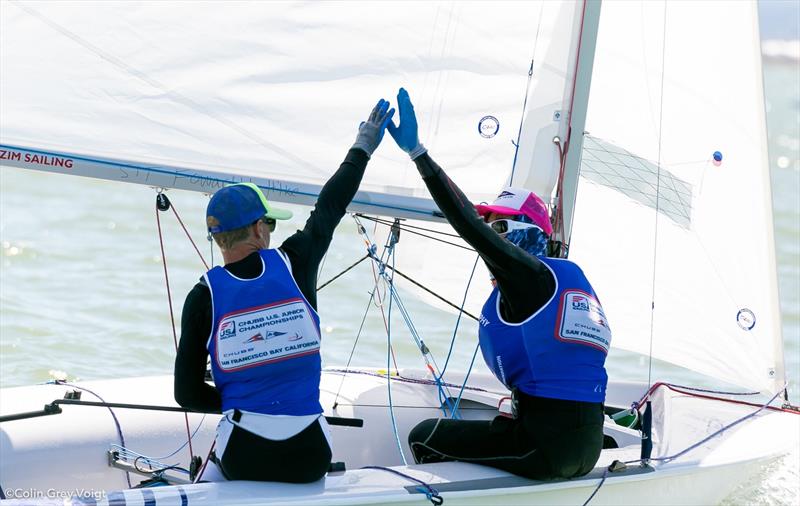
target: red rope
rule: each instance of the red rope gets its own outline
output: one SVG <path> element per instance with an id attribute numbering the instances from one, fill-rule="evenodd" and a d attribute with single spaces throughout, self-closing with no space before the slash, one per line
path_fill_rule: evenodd
<path id="1" fill-rule="evenodd" d="M 567 239 L 564 233 L 563 206 L 563 180 L 566 161 L 571 139 L 572 129 L 572 110 L 574 105 L 575 93 L 575 89 L 577 81 L 577 72 L 580 62 L 580 52 L 583 40 L 583 30 L 587 5 L 584 1 L 581 17 L 575 67 L 575 71 L 573 75 L 572 89 L 571 93 L 566 137 L 563 148 L 560 154 L 559 178 L 558 178 L 556 199 L 557 203 L 557 211 L 554 222 L 556 232 L 556 236 L 562 244 L 567 245 Z M 564 254 L 563 250 L 560 255 Z"/>
<path id="2" fill-rule="evenodd" d="M 208 453 L 206 459 L 194 480 L 193 483 L 197 483 L 202 477 L 206 469 L 211 455 L 214 450 L 216 441 L 213 441 Z"/>
<path id="3" fill-rule="evenodd" d="M 170 201 L 170 206 L 176 218 L 186 234 L 187 237 L 197 253 L 205 267 L 207 271 L 210 269 L 199 249 L 193 240 L 186 227 L 180 217 L 174 205 Z"/>
<path id="4" fill-rule="evenodd" d="M 661 387 L 664 387 L 675 392 L 694 397 L 725 402 L 729 403 L 754 407 L 761 407 L 764 405 L 750 402 L 709 395 L 683 389 L 678 385 L 674 385 L 662 382 L 657 382 L 648 390 L 636 405 L 637 410 L 651 395 L 654 391 Z M 782 407 L 766 406 L 765 409 L 774 411 L 800 415 L 800 409 L 792 406 L 788 407 Z"/>
<path id="5" fill-rule="evenodd" d="M 176 353 L 178 349 L 178 343 L 173 309 L 171 297 L 171 293 L 164 244 L 158 207 L 156 209 L 156 213 L 158 232 L 166 287 L 171 325 L 173 335 L 174 345 Z M 185 425 L 187 436 L 188 445 L 190 453 L 190 459 L 194 458 L 192 443 L 191 432 L 188 420 L 188 413 L 184 413 Z"/>

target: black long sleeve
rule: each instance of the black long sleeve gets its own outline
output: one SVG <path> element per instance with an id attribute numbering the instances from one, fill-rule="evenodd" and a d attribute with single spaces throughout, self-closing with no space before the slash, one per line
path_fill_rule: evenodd
<path id="1" fill-rule="evenodd" d="M 555 292 L 556 286 L 552 273 L 540 260 L 505 240 L 491 229 L 476 212 L 473 205 L 460 189 L 426 153 L 416 159 L 415 164 L 434 200 L 442 212 L 459 235 L 477 251 L 494 277 L 501 295 L 500 300 L 502 315 L 508 322 L 517 323 L 522 322 L 544 306 Z"/>
<path id="2" fill-rule="evenodd" d="M 357 190 L 369 159 L 363 150 L 351 149 L 337 171 L 322 188 L 316 204 L 303 229 L 297 231 L 283 242 L 279 248 L 287 255 L 291 263 L 293 276 L 301 291 L 313 308 L 317 308 L 316 283 L 319 266 L 329 246 L 336 228 Z M 196 411 L 221 412 L 221 398 L 217 389 L 204 381 L 208 351 L 205 345 L 211 333 L 213 319 L 210 291 L 202 280 L 188 294 L 184 304 L 181 323 L 181 337 L 175 363 L 174 395 L 176 400 L 182 407 Z M 260 275 L 263 267 L 257 251 L 240 261 L 225 265 L 226 269 L 239 278 L 250 279 Z"/>

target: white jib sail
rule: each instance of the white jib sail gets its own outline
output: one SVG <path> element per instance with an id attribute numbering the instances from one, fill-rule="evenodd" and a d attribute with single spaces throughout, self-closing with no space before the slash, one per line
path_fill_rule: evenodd
<path id="1" fill-rule="evenodd" d="M 756 2 L 604 2 L 601 15 L 575 219 L 570 256 L 588 272 L 600 296 L 614 333 L 614 346 L 646 354 L 650 353 L 652 316 L 652 356 L 746 388 L 773 393 L 785 385 L 777 285 Z"/>

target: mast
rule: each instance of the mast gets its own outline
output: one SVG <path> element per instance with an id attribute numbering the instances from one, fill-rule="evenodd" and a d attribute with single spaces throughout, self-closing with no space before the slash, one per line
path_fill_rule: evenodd
<path id="1" fill-rule="evenodd" d="M 561 227 L 560 233 L 561 239 L 568 245 L 570 241 L 579 176 L 588 103 L 601 8 L 601 0 L 588 0 L 584 2 L 583 16 L 576 19 L 576 23 L 580 23 L 576 68 L 572 93 L 572 105 L 570 109 L 568 131 L 564 147 L 563 171 L 558 184 L 559 200 L 560 204 L 557 210 Z"/>

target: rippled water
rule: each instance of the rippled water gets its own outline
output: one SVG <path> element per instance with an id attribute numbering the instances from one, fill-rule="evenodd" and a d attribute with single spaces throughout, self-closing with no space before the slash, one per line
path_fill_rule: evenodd
<path id="1" fill-rule="evenodd" d="M 154 208 L 155 192 L 150 188 L 87 179 L 1 168 L 0 179 L 0 387 L 45 382 L 53 370 L 63 371 L 72 379 L 89 379 L 172 373 L 174 345 Z M 791 399 L 798 404 L 800 369 L 800 131 L 800 87 L 797 62 L 765 66 L 781 308 Z M 346 363 L 368 303 L 370 268 L 365 262 L 319 294 L 325 339 L 323 358 L 328 365 Z M 797 451 L 727 498 L 726 504 L 800 504 Z M 178 319 L 183 298 L 204 269 L 173 216 L 162 215 L 173 308 Z M 444 360 L 455 320 L 405 296 L 406 303 L 434 356 Z M 344 218 L 319 278 L 324 281 L 364 254 L 352 220 Z M 355 365 L 373 365 L 386 363 L 386 346 L 380 312 L 373 308 L 367 315 L 364 332 L 351 362 Z M 205 196 L 175 191 L 169 196 L 204 254 L 208 257 L 210 248 L 203 232 Z M 612 377 L 641 380 L 642 360 L 629 354 L 614 352 L 608 361 Z M 450 363 L 468 365 L 475 347 L 472 322 L 464 322 Z M 400 366 L 420 367 L 418 352 L 402 332 L 393 340 Z M 303 223 L 309 210 L 296 208 L 296 218 L 287 226 L 282 223 L 276 234 L 278 241 Z"/>

